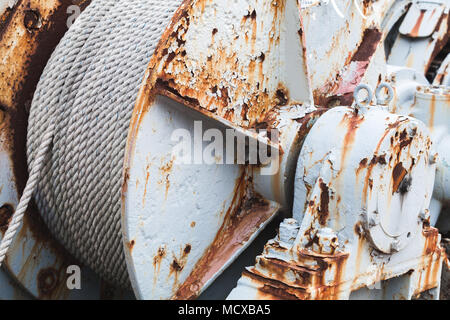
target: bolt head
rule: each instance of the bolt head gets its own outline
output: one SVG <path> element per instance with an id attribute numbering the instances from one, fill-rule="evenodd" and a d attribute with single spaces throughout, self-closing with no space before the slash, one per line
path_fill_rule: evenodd
<path id="1" fill-rule="evenodd" d="M 429 220 L 431 215 L 430 216 L 430 211 L 427 209 L 425 210 L 419 214 L 419 218 L 423 221 L 427 221 Z"/>
<path id="2" fill-rule="evenodd" d="M 436 164 L 438 162 L 439 156 L 437 152 L 436 151 L 432 151 L 430 154 L 429 159 L 429 164 L 432 165 Z"/>
<path id="3" fill-rule="evenodd" d="M 399 252 L 400 250 L 400 242 L 399 240 L 395 240 L 395 241 L 391 243 L 391 252 L 394 253 Z"/>
<path id="4" fill-rule="evenodd" d="M 379 215 L 372 215 L 369 219 L 368 224 L 370 229 L 371 228 L 378 226 L 380 223 L 380 219 Z"/>

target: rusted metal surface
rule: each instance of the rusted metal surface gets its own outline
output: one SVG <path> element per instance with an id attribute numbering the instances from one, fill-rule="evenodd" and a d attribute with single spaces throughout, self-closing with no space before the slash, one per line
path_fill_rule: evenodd
<path id="1" fill-rule="evenodd" d="M 347 6 L 345 19 L 339 18 L 331 7 L 317 5 L 299 10 L 298 3 L 290 0 L 278 2 L 251 2 L 247 4 L 237 4 L 230 7 L 213 2 L 195 1 L 185 1 L 176 14 L 161 40 L 155 55 L 150 63 L 137 104 L 138 111 L 132 122 L 131 135 L 141 123 L 141 114 L 145 114 L 152 105 L 155 96 L 163 95 L 192 108 L 230 128 L 248 129 L 253 128 L 275 128 L 274 123 L 287 122 L 279 119 L 290 117 L 281 115 L 287 109 L 303 113 L 314 102 L 320 105 L 353 104 L 352 94 L 355 87 L 363 80 L 377 86 L 383 71 L 384 54 L 380 32 L 382 17 L 389 9 L 392 1 L 364 2 L 364 12 L 371 13 L 370 19 L 363 19 L 355 6 Z M 289 150 L 297 127 L 281 131 L 281 144 L 284 150 Z M 286 190 L 282 190 L 272 199 L 286 204 Z M 327 29 L 318 40 L 316 30 L 325 24 Z M 284 189 L 283 174 L 277 183 Z M 339 79 L 328 85 L 324 85 L 328 79 Z M 333 74 L 329 75 L 322 70 L 332 70 Z M 272 75 L 267 80 L 263 77 L 268 74 Z M 325 90 L 318 94 L 319 87 Z"/>
<path id="2" fill-rule="evenodd" d="M 431 213 L 431 223 L 434 226 L 438 220 L 442 209 L 448 202 L 450 192 L 449 187 L 448 167 L 449 133 L 450 109 L 448 87 L 442 86 L 430 86 L 424 76 L 412 69 L 396 67 L 391 67 L 389 79 L 396 87 L 396 96 L 393 103 L 389 108 L 391 112 L 414 117 L 424 122 L 430 130 L 437 164 L 437 171 L 433 197 L 430 209 Z"/>
<path id="3" fill-rule="evenodd" d="M 192 298 L 201 293 L 228 264 L 237 256 L 268 222 L 280 205 L 287 206 L 292 202 L 292 188 L 296 160 L 305 136 L 313 124 L 324 111 L 310 106 L 311 98 L 304 58 L 302 38 L 298 31 L 301 23 L 296 1 L 235 3 L 231 6 L 222 2 L 186 1 L 179 9 L 165 33 L 150 64 L 136 104 L 129 136 L 123 193 L 124 215 L 124 233 L 127 239 L 127 258 L 135 291 L 140 298 Z M 150 182 L 162 173 L 156 167 L 174 161 L 171 154 L 172 145 L 160 141 L 176 129 L 185 128 L 192 132 L 192 124 L 196 119 L 206 121 L 217 129 L 231 128 L 252 139 L 259 139 L 249 129 L 279 129 L 280 141 L 269 141 L 268 145 L 274 146 L 279 154 L 279 170 L 274 175 L 262 176 L 262 165 L 249 165 L 217 166 L 213 175 L 210 166 L 199 167 L 175 165 L 157 181 L 163 181 L 163 190 Z M 173 217 L 171 225 L 186 234 L 170 242 L 153 227 L 169 223 L 169 215 Z M 201 221 L 184 216 L 180 220 L 179 203 L 190 213 L 202 212 L 206 206 L 209 210 Z M 257 195 L 258 203 L 269 201 L 270 206 L 245 207 L 244 203 L 255 200 L 249 194 Z M 208 208 L 200 194 L 209 193 L 208 203 L 220 203 L 217 208 Z M 141 262 L 148 254 L 155 255 L 153 267 Z M 237 189 L 236 182 L 241 181 L 242 169 L 246 174 L 245 193 L 242 185 Z M 190 246 L 189 255 L 182 255 L 187 242 Z M 142 203 L 138 213 L 132 203 Z M 220 186 L 216 186 L 216 179 L 220 179 Z M 157 236 L 158 241 L 147 241 Z M 186 106 L 195 111 L 188 113 Z M 195 171 L 196 180 L 190 178 Z M 192 200 L 186 202 L 184 194 Z M 141 172 L 146 172 L 143 182 Z M 286 45 L 289 41 L 297 45 Z M 197 203 L 197 208 L 190 208 Z"/>
<path id="4" fill-rule="evenodd" d="M 364 19 L 358 12 L 357 8 L 350 2 L 341 2 L 344 18 L 341 18 L 332 6 L 313 6 L 301 11 L 303 25 L 302 34 L 305 45 L 305 53 L 315 105 L 330 107 L 341 105 L 351 106 L 353 102 L 353 90 L 362 82 L 367 83 L 373 87 L 377 86 L 380 74 L 384 73 L 384 53 L 382 37 L 381 18 L 387 11 L 393 1 L 381 1 L 377 2 L 365 1 L 359 1 L 360 5 L 368 18 Z M 324 31 L 317 33 L 319 29 Z"/>
<path id="5" fill-rule="evenodd" d="M 450 177 L 449 175 L 450 169 L 450 92 L 449 87 L 441 86 L 421 86 L 417 88 L 415 102 L 412 108 L 412 114 L 419 119 L 426 123 L 430 130 L 433 138 L 434 149 L 436 150 L 437 156 L 435 160 L 437 164 L 436 178 L 433 197 L 432 208 L 432 223 L 435 224 L 440 216 L 441 210 L 444 215 L 448 213 L 441 209 L 450 203 Z"/>
<path id="6" fill-rule="evenodd" d="M 210 283 L 213 278 L 224 266 L 228 264 L 231 257 L 236 254 L 241 244 L 249 241 L 256 231 L 256 226 L 260 226 L 271 217 L 272 211 L 268 202 L 262 199 L 254 198 L 242 204 L 240 208 L 241 212 L 227 215 L 226 219 L 216 237 L 210 246 L 195 267 L 194 271 L 191 273 L 183 284 L 177 291 L 174 297 L 178 299 L 191 299 L 197 297 L 200 291 L 209 280 Z"/>
<path id="7" fill-rule="evenodd" d="M 392 1 L 381 1 L 377 2 L 361 1 L 364 11 L 370 18 L 364 19 L 350 1 L 345 3 L 345 19 L 340 18 L 331 6 L 316 5 L 301 9 L 295 1 L 284 0 L 277 2 L 258 2 L 224 8 L 213 2 L 208 4 L 203 1 L 186 1 L 177 14 L 162 40 L 149 68 L 147 86 L 212 116 L 216 116 L 243 127 L 253 127 L 264 120 L 273 111 L 277 110 L 280 106 L 311 103 L 313 98 L 315 104 L 320 106 L 351 105 L 353 90 L 362 80 L 376 86 L 383 69 L 384 54 L 382 42 L 381 18 L 388 10 Z M 315 31 L 319 28 L 325 29 L 319 34 Z M 296 65 L 295 73 L 290 67 Z M 221 16 L 222 11 L 229 16 Z M 218 56 L 213 52 L 222 52 Z"/>
<path id="8" fill-rule="evenodd" d="M 253 127 L 267 116 L 271 110 L 287 105 L 300 104 L 310 101 L 309 82 L 306 69 L 301 35 L 297 31 L 302 28 L 296 1 L 287 0 L 274 2 L 266 1 L 251 1 L 245 4 L 241 3 L 231 4 L 198 0 L 200 1 L 185 1 L 177 13 L 162 39 L 149 68 L 152 72 L 148 76 L 147 82 L 150 87 L 206 114 L 213 114 L 220 118 L 246 128 Z M 297 67 L 295 74 L 287 69 L 294 63 Z"/>
<path id="9" fill-rule="evenodd" d="M 402 23 L 399 30 L 401 34 L 411 37 L 415 38 L 420 37 L 429 37 L 435 31 L 446 8 L 445 6 L 445 2 L 438 3 L 434 6 L 424 1 L 419 1 L 414 3 L 408 11 L 408 13 Z"/>
<path id="10" fill-rule="evenodd" d="M 2 128 L 3 141 L 2 142 L 5 165 L 2 169 L 10 168 L 13 175 L 10 180 L 13 183 L 1 191 L 14 193 L 14 200 L 8 204 L 14 208 L 18 202 L 18 196 L 23 189 L 27 178 L 25 151 L 27 114 L 35 86 L 48 58 L 59 39 L 64 34 L 66 19 L 65 11 L 70 2 L 66 1 L 65 6 L 58 1 L 45 3 L 34 1 L 20 1 L 15 7 L 6 9 L 2 16 L 1 30 L 0 34 L 2 63 L 0 70 L 1 77 L 0 102 L 5 116 Z M 60 271 L 62 280 L 65 275 L 64 267 L 69 263 L 63 250 L 46 234 L 44 225 L 39 219 L 39 213 L 32 209 L 26 215 L 24 225 L 15 243 L 15 247 L 8 256 L 5 265 L 21 284 L 37 297 L 47 298 L 51 297 L 56 298 L 61 297 L 55 292 L 56 286 L 51 290 L 47 290 L 45 296 L 41 296 L 42 292 L 39 288 L 39 268 L 34 268 L 42 264 L 44 269 L 54 263 Z M 48 261 L 40 260 L 42 249 L 56 260 L 47 265 Z M 64 290 L 65 282 L 59 280 L 59 290 Z"/>

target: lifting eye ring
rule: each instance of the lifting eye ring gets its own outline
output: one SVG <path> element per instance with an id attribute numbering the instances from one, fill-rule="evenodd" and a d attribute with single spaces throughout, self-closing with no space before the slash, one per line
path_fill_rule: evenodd
<path id="1" fill-rule="evenodd" d="M 385 82 L 382 82 L 378 87 L 376 91 L 376 94 L 377 104 L 380 105 L 386 106 L 387 105 L 391 102 L 394 97 L 394 92 L 393 87 L 389 84 Z M 387 89 L 388 93 L 387 97 L 383 98 L 381 97 L 383 88 L 384 89 Z"/>
<path id="2" fill-rule="evenodd" d="M 359 108 L 363 108 L 369 106 L 373 99 L 373 91 L 371 87 L 369 85 L 365 84 L 360 84 L 355 88 L 354 95 L 355 101 L 357 105 Z M 359 99 L 359 93 L 364 90 L 367 92 L 367 97 L 363 99 Z"/>
<path id="3" fill-rule="evenodd" d="M 369 106 L 373 99 L 373 90 L 369 85 L 365 84 L 361 84 L 356 87 L 354 93 L 354 97 L 357 107 L 361 108 Z M 385 106 L 389 104 L 393 100 L 394 96 L 394 91 L 393 87 L 389 84 L 383 81 L 377 88 L 375 94 L 377 105 Z M 367 92 L 367 97 L 363 99 L 359 99 L 359 93 L 364 90 Z M 382 98 L 382 93 L 383 89 L 387 89 L 387 96 Z"/>

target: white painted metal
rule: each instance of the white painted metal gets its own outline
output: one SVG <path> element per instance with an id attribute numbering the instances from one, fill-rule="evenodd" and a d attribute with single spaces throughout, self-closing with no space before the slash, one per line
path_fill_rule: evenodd
<path id="1" fill-rule="evenodd" d="M 133 287 L 138 298 L 143 299 L 167 299 L 172 297 L 186 280 L 214 240 L 230 210 L 237 210 L 236 198 L 245 168 L 238 165 L 230 165 L 194 163 L 194 139 L 200 139 L 200 144 L 204 148 L 210 144 L 202 141 L 204 132 L 208 129 L 223 130 L 223 127 L 165 97 L 158 97 L 151 109 L 141 119 L 140 126 L 136 136 L 132 154 L 129 160 L 129 177 L 126 182 L 123 221 L 125 239 L 128 244 L 132 243 L 132 248 L 126 248 L 128 266 Z M 192 164 L 184 164 L 172 153 L 179 140 L 169 140 L 176 130 L 187 130 L 191 135 L 188 142 L 192 147 Z M 241 248 L 216 273 L 227 267 L 247 245 L 243 243 Z M 256 228 L 253 238 L 261 231 L 270 218 Z M 202 121 L 203 129 L 195 131 L 195 121 Z M 216 275 L 212 274 L 203 287 L 204 290 Z M 273 204 L 271 217 L 276 213 L 279 205 Z"/>
<path id="2" fill-rule="evenodd" d="M 392 48 L 388 58 L 388 63 L 392 65 L 403 66 L 415 69 L 420 72 L 426 73 L 431 63 L 432 58 L 438 53 L 437 49 L 448 34 L 448 26 L 449 0 L 434 0 L 432 1 L 415 1 L 409 10 L 399 30 L 399 34 Z"/>
<path id="3" fill-rule="evenodd" d="M 436 262 L 436 277 L 440 276 L 442 261 L 441 248 L 426 265 L 422 264 L 424 246 L 427 242 L 422 221 L 426 221 L 434 181 L 435 163 L 430 160 L 430 140 L 427 128 L 424 124 L 414 119 L 391 114 L 379 107 L 371 107 L 360 110 L 360 114 L 346 108 L 337 107 L 329 111 L 318 120 L 305 141 L 298 163 L 293 214 L 294 220 L 289 220 L 280 226 L 280 236 L 267 244 L 262 256 L 258 257 L 255 267 L 249 268 L 230 295 L 228 299 L 252 299 L 277 298 L 277 293 L 266 288 L 275 285 L 263 279 L 277 280 L 288 286 L 277 288 L 299 298 L 314 299 L 347 299 L 351 297 L 351 292 L 396 277 L 401 277 L 391 294 L 393 298 L 408 298 L 417 294 L 423 284 L 418 280 L 425 266 Z M 284 264 L 290 265 L 281 272 L 265 266 L 272 263 L 279 268 Z M 314 266 L 322 259 L 328 262 L 326 270 Z M 403 167 L 405 172 L 398 177 L 398 166 Z M 306 272 L 311 278 L 301 275 Z M 338 263 L 340 258 L 347 262 Z M 293 235 L 298 230 L 294 242 Z"/>
<path id="4" fill-rule="evenodd" d="M 433 147 L 437 153 L 437 168 L 436 179 L 433 198 L 432 223 L 436 223 L 438 219 L 441 207 L 446 204 L 450 204 L 450 88 L 443 86 L 422 86 L 417 89 L 415 103 L 412 109 L 413 116 L 427 124 L 431 132 L 433 140 Z"/>
<path id="5" fill-rule="evenodd" d="M 413 37 L 428 37 L 432 35 L 436 28 L 439 22 L 441 16 L 446 8 L 445 1 L 415 1 L 412 5 L 402 23 L 399 30 L 402 35 Z M 425 23 L 421 24 L 420 23 L 416 31 L 415 28 L 417 22 L 422 20 L 427 22 Z"/>
<path id="6" fill-rule="evenodd" d="M 424 75 L 420 72 L 413 69 L 403 67 L 389 66 L 387 78 L 395 88 L 396 97 L 388 109 L 393 113 L 414 117 L 422 121 L 429 127 L 433 141 L 433 148 L 438 154 L 437 174 L 433 197 L 430 208 L 431 214 L 431 224 L 435 225 L 439 218 L 443 205 L 449 201 L 449 178 L 447 177 L 449 166 L 448 144 L 450 117 L 449 112 L 448 87 L 442 86 L 430 86 Z"/>
<path id="7" fill-rule="evenodd" d="M 420 229 L 417 224 L 417 216 L 428 208 L 431 197 L 434 174 L 427 166 L 429 160 L 419 153 L 427 149 L 426 138 L 415 138 L 416 133 L 419 137 L 422 131 L 426 137 L 426 129 L 419 123 L 392 115 L 380 108 L 369 108 L 361 119 L 356 117 L 352 120 L 346 109 L 333 109 L 317 122 L 307 139 L 302 150 L 297 170 L 293 216 L 304 224 L 305 210 L 309 201 L 320 201 L 314 197 L 317 180 L 320 178 L 333 189 L 334 203 L 329 205 L 343 219 L 332 221 L 332 228 L 339 232 L 340 240 L 344 242 L 353 237 L 354 230 L 349 228 L 355 219 L 354 215 L 363 214 L 368 224 L 374 224 L 369 233 L 374 245 L 382 252 L 392 253 L 394 245 L 397 251 L 405 247 Z M 407 171 L 411 184 L 406 195 L 394 190 L 393 170 L 400 162 Z M 391 143 L 391 138 L 396 141 L 403 129 L 409 137 L 417 141 L 406 151 L 396 151 Z M 383 157 L 382 163 L 370 168 L 370 163 L 377 157 Z M 394 124 L 398 121 L 405 123 L 393 129 L 386 129 L 390 124 Z M 333 136 L 329 137 L 327 133 L 332 125 Z M 353 125 L 355 133 L 349 132 Z M 390 158 L 398 155 L 397 160 Z"/>
<path id="8" fill-rule="evenodd" d="M 449 87 L 450 87 L 450 53 L 442 63 L 437 73 L 437 75 L 435 79 L 433 84 L 436 85 L 443 85 Z"/>
<path id="9" fill-rule="evenodd" d="M 393 113 L 409 116 L 413 116 L 411 108 L 412 110 L 415 100 L 415 94 L 417 86 L 428 85 L 429 83 L 424 74 L 414 69 L 398 66 L 388 65 L 387 75 L 387 79 L 395 89 L 395 97 L 388 109 Z"/>

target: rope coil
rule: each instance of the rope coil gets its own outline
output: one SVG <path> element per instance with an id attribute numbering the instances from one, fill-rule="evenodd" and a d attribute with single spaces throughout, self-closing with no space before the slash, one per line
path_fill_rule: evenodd
<path id="1" fill-rule="evenodd" d="M 29 118 L 27 151 L 30 179 L 8 230 L 0 247 L 0 257 L 5 254 L 35 189 L 35 200 L 45 222 L 54 236 L 81 262 L 90 267 L 106 280 L 123 288 L 130 287 L 123 249 L 121 225 L 121 196 L 122 174 L 128 130 L 136 98 L 149 61 L 162 34 L 182 0 L 94 0 L 80 16 L 58 45 L 45 69 L 35 92 Z"/>

